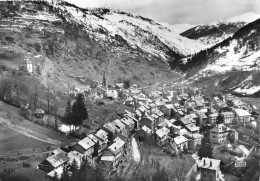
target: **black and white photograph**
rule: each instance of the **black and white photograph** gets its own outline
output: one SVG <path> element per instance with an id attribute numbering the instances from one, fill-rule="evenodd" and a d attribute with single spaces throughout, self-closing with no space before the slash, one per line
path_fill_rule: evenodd
<path id="1" fill-rule="evenodd" d="M 260 181 L 260 0 L 0 0 L 0 181 Z"/>

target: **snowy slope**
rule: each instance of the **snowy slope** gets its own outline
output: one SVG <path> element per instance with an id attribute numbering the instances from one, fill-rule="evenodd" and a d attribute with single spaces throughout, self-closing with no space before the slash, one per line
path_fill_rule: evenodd
<path id="1" fill-rule="evenodd" d="M 186 38 L 181 36 L 169 29 L 152 20 L 120 11 L 107 8 L 103 8 L 89 9 L 84 12 L 82 10 L 72 7 L 64 6 L 60 8 L 67 12 L 71 13 L 72 17 L 76 21 L 83 23 L 88 31 L 92 32 L 102 28 L 107 34 L 101 34 L 99 38 L 105 39 L 109 36 L 114 36 L 118 35 L 122 37 L 132 48 L 136 48 L 141 49 L 146 52 L 155 55 L 162 56 L 166 61 L 167 57 L 166 52 L 163 52 L 161 48 L 157 48 L 159 43 L 169 48 L 174 52 L 180 55 L 184 56 L 198 52 L 206 48 L 206 46 L 197 41 Z"/>
<path id="2" fill-rule="evenodd" d="M 254 21 L 260 18 L 260 14 L 258 14 L 251 12 L 247 12 L 249 13 L 245 13 L 234 17 L 226 20 L 225 22 L 228 23 L 235 23 L 240 22 L 249 23 Z"/>
<path id="3" fill-rule="evenodd" d="M 171 25 L 167 23 L 159 23 L 162 25 L 166 27 L 172 31 L 178 34 L 180 34 L 198 25 L 186 24 L 175 24 Z"/>
<path id="4" fill-rule="evenodd" d="M 260 18 L 260 15 L 250 12 L 249 13 L 245 13 L 226 20 L 218 20 L 210 24 L 206 25 L 200 25 L 196 27 L 192 28 L 181 34 L 182 36 L 197 40 L 201 42 L 206 45 L 210 46 L 210 47 L 215 45 L 223 41 L 229 37 L 230 37 L 237 31 L 241 28 L 250 23 Z"/>

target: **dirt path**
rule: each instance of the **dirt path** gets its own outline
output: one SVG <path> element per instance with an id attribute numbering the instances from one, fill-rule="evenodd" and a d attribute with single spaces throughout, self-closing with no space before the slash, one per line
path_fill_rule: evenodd
<path id="1" fill-rule="evenodd" d="M 12 129 L 12 130 L 17 132 L 28 137 L 30 137 L 40 141 L 54 145 L 60 145 L 62 142 L 52 139 L 46 136 L 41 134 L 28 129 L 24 128 L 20 126 L 11 125 L 13 126 L 8 126 L 8 128 Z"/>

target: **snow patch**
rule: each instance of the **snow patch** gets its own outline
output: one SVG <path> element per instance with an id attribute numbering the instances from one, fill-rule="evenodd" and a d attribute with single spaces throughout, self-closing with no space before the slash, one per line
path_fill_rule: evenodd
<path id="1" fill-rule="evenodd" d="M 132 152 L 133 158 L 136 162 L 140 162 L 141 161 L 141 157 L 138 144 L 136 139 L 134 138 L 132 138 Z"/>

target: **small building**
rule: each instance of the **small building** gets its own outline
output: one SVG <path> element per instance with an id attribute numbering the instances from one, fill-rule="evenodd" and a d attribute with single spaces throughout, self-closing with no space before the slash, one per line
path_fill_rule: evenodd
<path id="1" fill-rule="evenodd" d="M 235 118 L 237 122 L 238 121 L 240 123 L 249 123 L 250 121 L 251 114 L 246 110 L 242 109 L 236 109 L 234 110 L 235 114 Z"/>
<path id="2" fill-rule="evenodd" d="M 31 60 L 27 59 L 26 64 L 27 72 L 31 74 L 33 73 L 33 64 Z"/>
<path id="3" fill-rule="evenodd" d="M 145 117 L 140 120 L 140 127 L 142 128 L 144 126 L 148 127 L 150 130 L 151 128 L 152 134 L 155 133 L 155 119 L 153 117 L 149 116 Z"/>
<path id="4" fill-rule="evenodd" d="M 192 124 L 185 125 L 185 127 L 190 133 L 195 134 L 193 133 L 198 133 L 200 129 L 201 128 L 195 125 L 196 124 L 190 123 Z"/>
<path id="5" fill-rule="evenodd" d="M 102 151 L 106 149 L 107 148 L 107 144 L 104 140 L 99 138 L 96 136 L 92 134 L 88 135 L 88 137 L 95 143 L 94 148 L 94 152 L 92 153 L 97 153 L 98 156 L 100 156 Z"/>
<path id="6" fill-rule="evenodd" d="M 102 140 L 103 145 L 104 143 L 103 147 L 107 147 L 108 139 L 108 137 L 109 133 L 102 129 L 101 129 L 97 131 L 94 136 L 95 136 L 99 139 Z"/>
<path id="7" fill-rule="evenodd" d="M 217 124 L 215 127 L 210 130 L 210 141 L 211 143 L 222 144 L 226 142 L 228 134 L 229 134 L 230 128 L 229 128 L 223 124 Z"/>
<path id="8" fill-rule="evenodd" d="M 188 139 L 188 148 L 194 150 L 195 150 L 198 145 L 201 145 L 201 140 L 202 142 L 203 135 L 199 134 L 200 133 L 197 133 L 193 134 L 189 134 L 185 135 Z"/>
<path id="9" fill-rule="evenodd" d="M 119 158 L 121 158 L 123 156 L 123 152 L 125 143 L 121 138 L 117 137 L 114 139 L 114 143 L 108 147 L 108 150 L 112 153 L 114 158 L 113 161 L 113 162 L 117 162 Z"/>
<path id="10" fill-rule="evenodd" d="M 84 157 L 91 159 L 92 157 L 93 152 L 94 154 L 94 147 L 95 143 L 88 137 L 85 138 L 74 145 L 72 147 L 72 151 L 76 151 L 82 154 L 84 154 Z"/>
<path id="11" fill-rule="evenodd" d="M 240 145 L 238 146 L 233 150 L 240 156 L 245 157 L 249 156 L 249 150 L 246 148 L 244 147 L 246 146 Z"/>
<path id="12" fill-rule="evenodd" d="M 188 139 L 186 137 L 179 135 L 181 136 L 178 136 L 173 139 L 175 144 L 176 144 L 179 150 L 189 149 L 188 148 Z"/>
<path id="13" fill-rule="evenodd" d="M 228 125 L 232 124 L 235 118 L 235 114 L 232 112 L 222 112 L 221 115 L 223 116 L 224 120 L 224 124 Z"/>
<path id="14" fill-rule="evenodd" d="M 164 127 L 156 131 L 157 138 L 156 142 L 157 140 L 158 145 L 163 145 L 167 143 L 168 139 L 168 135 L 170 132 L 170 130 L 168 128 Z"/>
<path id="15" fill-rule="evenodd" d="M 117 99 L 118 98 L 118 94 L 117 90 L 107 90 L 106 95 L 107 97 L 113 99 Z"/>
<path id="16" fill-rule="evenodd" d="M 45 113 L 45 111 L 44 111 L 40 108 L 39 108 L 35 110 L 34 113 L 35 117 L 38 118 L 43 118 L 43 117 Z"/>
<path id="17" fill-rule="evenodd" d="M 220 168 L 220 164 L 221 160 L 214 159 L 208 158 L 203 157 L 201 161 L 199 162 L 198 166 L 200 174 L 201 179 L 199 180 L 204 181 L 225 181 L 224 176 L 221 172 Z"/>
<path id="18" fill-rule="evenodd" d="M 208 119 L 208 118 L 205 113 L 198 113 L 199 121 L 200 125 L 205 125 L 209 124 Z"/>
<path id="19" fill-rule="evenodd" d="M 210 114 L 208 117 L 209 123 L 211 125 L 215 125 L 217 120 L 217 118 L 219 114 L 217 113 L 212 113 L 214 114 Z"/>
<path id="20" fill-rule="evenodd" d="M 54 170 L 55 169 L 59 168 L 63 168 L 63 167 L 69 160 L 69 158 L 65 152 L 61 150 L 61 151 L 56 154 L 52 155 L 51 156 L 47 158 L 42 162 L 38 165 L 38 168 L 47 172 L 50 172 Z"/>

